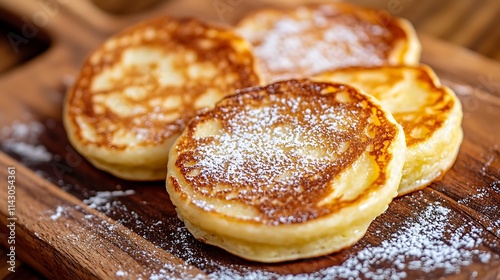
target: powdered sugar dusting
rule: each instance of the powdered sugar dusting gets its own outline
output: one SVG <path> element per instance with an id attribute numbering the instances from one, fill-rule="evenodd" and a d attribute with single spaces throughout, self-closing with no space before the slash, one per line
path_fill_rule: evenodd
<path id="1" fill-rule="evenodd" d="M 400 224 L 384 223 L 385 228 L 399 227 L 394 232 L 376 244 L 363 242 L 354 246 L 350 255 L 340 264 L 308 273 L 294 274 L 282 274 L 253 266 L 234 257 L 233 261 L 229 262 L 214 248 L 196 241 L 177 217 L 168 217 L 163 220 L 144 224 L 137 224 L 138 233 L 148 240 L 159 240 L 157 250 L 164 250 L 185 261 L 181 263 L 164 263 L 153 251 L 143 250 L 139 247 L 131 247 L 124 237 L 116 234 L 118 225 L 105 221 L 98 222 L 97 217 L 91 214 L 82 213 L 82 220 L 88 225 L 91 236 L 81 236 L 76 233 L 58 237 L 64 242 L 76 243 L 89 242 L 89 246 L 103 254 L 113 255 L 113 251 L 101 251 L 105 248 L 91 240 L 93 236 L 105 237 L 134 258 L 144 260 L 151 273 L 139 279 L 171 279 L 175 276 L 184 279 L 206 279 L 204 274 L 194 275 L 189 272 L 192 265 L 207 274 L 209 279 L 235 280 L 240 279 L 285 279 L 289 280 L 322 279 L 412 279 L 412 271 L 429 275 L 446 276 L 457 274 L 465 267 L 474 263 L 485 263 L 491 264 L 500 263 L 499 256 L 483 250 L 485 231 L 455 214 L 445 205 L 437 201 L 431 202 L 414 217 L 410 217 Z M 142 220 L 139 215 L 120 204 L 113 204 L 116 210 L 126 212 L 118 223 L 129 223 Z M 114 272 L 116 277 L 131 277 L 126 265 L 125 263 Z M 54 215 L 59 217 L 64 213 L 72 213 L 65 207 L 59 206 Z M 451 221 L 457 218 L 461 221 Z M 462 224 L 457 227 L 450 226 Z"/>
<path id="2" fill-rule="evenodd" d="M 266 76 L 274 81 L 288 78 L 309 76 L 330 69 L 358 65 L 382 65 L 386 59 L 384 52 L 389 48 L 395 34 L 391 34 L 389 30 L 373 22 L 371 23 L 367 20 L 362 21 L 354 16 L 337 12 L 330 6 L 326 5 L 315 9 L 299 9 L 294 13 L 280 15 L 280 19 L 276 20 L 273 26 L 266 28 L 266 32 L 246 31 L 243 27 L 240 33 L 254 44 L 256 55 L 259 59 Z M 259 20 L 258 16 L 255 20 Z"/>
<path id="3" fill-rule="evenodd" d="M 356 122 L 349 124 L 346 117 L 342 117 L 344 111 L 335 107 L 325 108 L 321 115 L 323 121 L 319 121 L 319 116 L 308 109 L 303 112 L 294 112 L 301 102 L 300 98 L 285 100 L 276 106 L 245 110 L 237 113 L 229 123 L 230 128 L 221 135 L 216 135 L 211 143 L 198 148 L 199 160 L 197 164 L 200 168 L 200 176 L 196 179 L 207 180 L 213 176 L 224 182 L 231 182 L 245 184 L 253 181 L 260 180 L 271 182 L 280 180 L 285 184 L 293 184 L 285 180 L 299 176 L 307 176 L 317 172 L 337 157 L 338 151 L 332 147 L 325 147 L 323 153 L 314 154 L 307 152 L 317 150 L 329 135 L 338 135 L 341 129 L 356 126 Z M 292 114 L 303 114 L 303 123 L 297 118 L 284 117 L 285 112 L 291 108 Z M 255 167 L 255 172 L 248 172 L 243 166 Z M 281 178 L 281 174 L 290 174 Z M 284 122 L 288 125 L 280 125 Z M 232 151 L 228 154 L 224 151 Z"/>
<path id="4" fill-rule="evenodd" d="M 490 253 L 476 249 L 482 242 L 481 234 L 483 230 L 470 224 L 465 224 L 457 229 L 449 229 L 450 210 L 437 203 L 429 205 L 421 215 L 417 217 L 416 221 L 410 221 L 406 223 L 389 239 L 384 241 L 378 246 L 364 248 L 354 256 L 348 259 L 339 267 L 333 267 L 323 270 L 319 274 L 343 278 L 347 274 L 351 277 L 364 277 L 372 279 L 399 279 L 406 278 L 407 274 L 404 269 L 422 271 L 427 273 L 439 270 L 447 274 L 452 274 L 460 272 L 461 267 L 469 265 L 476 259 L 486 264 L 492 257 Z M 376 269 L 382 263 L 390 263 L 390 267 L 383 269 Z"/>
<path id="5" fill-rule="evenodd" d="M 463 268 L 475 262 L 488 263 L 499 260 L 498 256 L 482 250 L 484 231 L 467 221 L 457 228 L 450 228 L 450 221 L 454 216 L 453 211 L 438 202 L 432 202 L 419 215 L 403 223 L 398 230 L 377 245 L 362 244 L 366 247 L 357 246 L 357 250 L 341 264 L 305 274 L 291 274 L 285 275 L 263 269 L 257 270 L 251 266 L 244 265 L 237 261 L 230 263 L 212 257 L 203 253 L 207 248 L 200 249 L 201 243 L 193 242 L 193 238 L 180 221 L 172 217 L 164 223 L 150 227 L 151 232 L 161 232 L 168 227 L 168 232 L 165 237 L 166 243 L 159 245 L 164 249 L 203 271 L 207 271 L 210 279 L 234 280 L 239 279 L 285 279 L 289 280 L 322 279 L 411 279 L 412 271 L 421 272 L 444 276 L 457 274 Z M 168 264 L 150 279 L 159 279 L 168 278 L 173 272 L 185 269 L 182 265 Z M 384 225 L 390 227 L 394 225 Z"/>
<path id="6" fill-rule="evenodd" d="M 74 219 L 75 215 L 84 214 L 82 218 L 84 228 L 75 228 L 73 223 L 66 223 L 60 224 L 66 227 L 63 234 L 56 236 L 58 243 L 76 247 L 87 252 L 93 252 L 94 256 L 106 259 L 109 258 L 117 270 L 113 272 L 115 277 L 122 277 L 126 279 L 130 279 L 131 275 L 138 275 L 137 279 L 179 279 L 205 279 L 188 272 L 193 268 L 186 264 L 181 264 L 175 265 L 169 263 L 165 264 L 165 256 L 163 251 L 157 247 L 142 249 L 140 240 L 131 241 L 129 236 L 134 233 L 129 229 L 121 226 L 113 222 L 101 219 L 93 214 L 77 213 L 83 209 L 75 205 L 74 209 L 65 208 L 70 218 Z M 117 259 L 115 253 L 118 251 L 122 251 L 129 255 L 133 261 L 127 260 Z M 38 239 L 46 240 L 47 236 L 43 233 L 35 233 Z M 110 244 L 104 244 L 99 241 L 105 238 Z"/>
<path id="7" fill-rule="evenodd" d="M 326 214 L 328 210 L 310 210 L 326 191 L 325 182 L 351 161 L 360 156 L 367 142 L 363 137 L 349 137 L 361 134 L 368 121 L 362 108 L 355 107 L 354 102 L 338 104 L 332 95 L 320 96 L 318 87 L 318 94 L 274 94 L 262 96 L 257 107 L 236 105 L 219 109 L 229 111 L 223 116 L 216 114 L 203 118 L 192 128 L 194 141 L 201 142 L 192 149 L 187 149 L 180 152 L 184 157 L 181 163 L 189 169 L 185 176 L 194 189 L 206 197 L 214 197 L 220 199 L 241 201 L 259 210 L 263 214 L 245 218 L 265 223 L 291 223 L 303 221 L 321 214 Z M 198 137 L 195 132 L 210 131 L 210 127 L 214 126 L 213 122 L 219 122 L 222 128 L 211 131 L 208 136 L 202 133 Z M 210 212 L 211 205 L 197 201 L 192 202 Z M 246 102 L 252 103 L 253 97 L 244 96 Z M 286 198 L 297 197 L 297 203 Z M 295 210 L 287 212 L 288 207 Z"/>
<path id="8" fill-rule="evenodd" d="M 483 222 L 490 225 L 486 229 L 493 232 L 498 236 L 500 235 L 500 204 L 498 200 L 499 199 L 495 199 L 500 193 L 498 186 L 500 182 L 491 182 L 490 188 L 484 187 L 480 187 L 468 186 L 472 189 L 475 189 L 475 193 L 471 193 L 471 194 L 463 198 L 458 200 L 458 203 L 465 205 L 468 207 L 485 214 L 489 219 Z"/>
<path id="9" fill-rule="evenodd" d="M 114 274 L 118 277 L 122 277 L 127 276 L 127 273 L 121 270 L 119 270 Z"/>
<path id="10" fill-rule="evenodd" d="M 500 155 L 500 150 L 498 144 L 496 144 L 489 148 L 490 149 L 490 153 L 486 160 L 486 161 L 482 167 L 481 168 L 481 175 L 485 177 L 488 172 L 488 171 L 491 167 L 491 165 L 496 159 L 498 155 L 499 153 Z"/>
<path id="11" fill-rule="evenodd" d="M 19 155 L 22 159 L 22 161 L 38 163 L 41 162 L 48 162 L 54 157 L 46 148 L 45 146 L 38 144 L 39 137 L 44 131 L 44 126 L 38 122 L 23 123 L 18 121 L 16 121 L 11 124 L 2 128 L 1 132 L 0 132 L 2 140 L 2 150 Z"/>
<path id="12" fill-rule="evenodd" d="M 123 191 L 122 190 L 110 191 L 104 191 L 98 192 L 93 196 L 83 200 L 85 204 L 89 205 L 90 208 L 98 208 L 97 210 L 104 212 L 109 209 L 110 209 L 111 204 L 110 200 L 117 197 L 131 195 L 135 194 L 135 190 L 129 189 L 131 190 L 127 190 Z"/>
<path id="13" fill-rule="evenodd" d="M 57 212 L 49 217 L 53 220 L 57 220 L 60 216 L 61 217 L 62 212 L 63 214 L 64 208 L 61 206 L 57 206 L 56 211 Z"/>
<path id="14" fill-rule="evenodd" d="M 448 227 L 452 212 L 438 202 L 429 205 L 414 221 L 408 221 L 395 233 L 389 239 L 383 240 L 379 246 L 369 246 L 361 250 L 338 266 L 331 267 L 309 274 L 287 275 L 280 275 L 271 272 L 236 270 L 224 268 L 213 274 L 214 279 L 260 279 L 264 278 L 283 279 L 357 279 L 361 278 L 374 279 L 402 279 L 407 278 L 410 271 L 439 272 L 443 275 L 452 275 L 460 272 L 461 268 L 469 265 L 476 261 L 487 263 L 493 258 L 499 258 L 478 248 L 484 243 L 481 237 L 483 230 L 467 222 L 455 230 Z"/>

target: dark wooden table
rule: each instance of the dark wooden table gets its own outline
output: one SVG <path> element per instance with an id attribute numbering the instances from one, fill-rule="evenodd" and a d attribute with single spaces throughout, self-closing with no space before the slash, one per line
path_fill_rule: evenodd
<path id="1" fill-rule="evenodd" d="M 434 68 L 447 85 L 453 86 L 462 99 L 466 118 L 464 124 L 468 138 L 455 170 L 467 170 L 470 165 L 484 174 L 465 174 L 484 178 L 484 182 L 477 183 L 495 188 L 495 182 L 500 181 L 500 154 L 494 144 L 500 144 L 498 119 L 500 115 L 492 110 L 499 110 L 500 82 L 499 72 L 500 66 L 494 60 L 500 61 L 500 1 L 492 0 L 433 1 L 399 0 L 353 0 L 353 2 L 378 8 L 384 15 L 405 17 L 411 21 L 419 32 L 424 48 L 423 61 Z M 201 2 L 193 0 L 164 2 L 151 0 L 135 4 L 124 4 L 120 1 L 95 1 L 97 5 L 108 12 L 103 12 L 94 7 L 92 3 L 74 4 L 68 1 L 59 1 L 66 4 L 44 4 L 40 1 L 31 0 L 18 3 L 10 2 L 0 2 L 0 95 L 13 96 L 3 92 L 2 85 L 17 85 L 20 92 L 46 91 L 48 98 L 61 98 L 57 91 L 64 91 L 64 81 L 76 73 L 86 53 L 111 34 L 130 24 L 151 16 L 165 13 L 177 15 L 194 15 L 204 19 L 212 19 L 207 10 L 213 15 L 212 4 L 218 0 Z M 29 107 L 42 110 L 32 113 L 55 119 L 59 118 L 60 109 L 51 105 L 60 103 L 41 100 L 30 100 L 28 92 L 24 97 L 21 93 L 10 108 L 2 107 L 0 114 L 0 126 L 20 118 L 20 111 L 30 111 Z M 10 274 L 6 271 L 7 251 L 0 250 L 0 279 L 46 279 L 36 271 L 48 272 L 42 260 L 37 260 L 38 251 L 25 254 L 24 258 L 30 263 L 35 265 L 36 269 L 18 259 L 17 273 Z M 452 204 L 467 197 L 468 193 L 463 193 L 455 186 L 462 184 L 449 175 L 445 180 L 418 194 L 427 198 L 437 197 Z M 245 12 L 245 7 L 253 8 L 265 5 L 292 5 L 299 1 L 266 1 L 262 0 L 234 6 L 232 12 L 218 17 L 219 21 L 229 23 Z M 35 35 L 25 40 L 9 37 L 11 31 L 21 32 L 26 22 L 23 17 L 32 19 L 38 12 L 40 21 L 46 20 L 46 28 L 33 31 Z M 51 172 L 50 168 L 12 160 L 8 157 L 0 155 L 0 162 L 27 165 L 30 169 L 20 169 L 20 174 L 28 174 L 33 170 L 39 169 L 44 172 Z M 58 151 L 56 137 L 65 137 L 63 129 L 54 124 L 56 135 L 45 135 L 44 143 L 54 143 L 48 148 Z M 475 219 L 481 219 L 481 205 L 471 206 L 462 210 Z M 483 119 L 489 116 L 497 117 L 489 127 L 477 126 L 473 118 Z M 62 190 L 79 197 L 74 184 L 69 187 L 52 180 L 51 184 L 59 184 Z M 490 192 L 490 203 L 500 204 L 499 193 Z M 65 193 L 50 193 L 57 198 L 72 201 Z M 402 198 L 390 212 L 408 204 Z M 47 74 L 37 78 L 34 73 L 43 73 L 44 68 L 49 73 L 60 73 L 54 76 Z M 42 180 L 31 175 L 34 184 L 46 185 Z M 482 112 L 477 105 L 486 106 L 491 102 L 491 108 Z M 469 196 L 477 197 L 482 194 L 479 188 Z M 63 150 L 61 154 L 65 159 L 72 156 Z M 71 178 L 64 177 L 65 183 L 72 184 Z M 92 16 L 93 20 L 84 19 L 80 15 Z M 12 40 L 17 40 L 16 46 L 12 47 Z M 489 138 L 485 136 L 487 131 L 491 131 Z M 499 274 L 486 274 L 489 278 Z M 80 36 L 71 36 L 76 31 Z M 26 107 L 20 110 L 19 103 Z M 38 106 L 39 102 L 49 104 Z M 446 190 L 451 185 L 453 191 Z M 45 3 L 58 3 L 53 0 Z M 113 179 L 105 179 L 114 183 Z"/>

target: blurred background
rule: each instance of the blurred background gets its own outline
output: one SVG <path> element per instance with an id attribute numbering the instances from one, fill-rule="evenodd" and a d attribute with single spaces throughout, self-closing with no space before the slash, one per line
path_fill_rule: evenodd
<path id="1" fill-rule="evenodd" d="M 443 0 L 439 1 L 425 0 L 352 0 L 348 2 L 374 7 L 378 9 L 386 10 L 395 15 L 408 19 L 415 27 L 418 31 L 467 48 L 491 58 L 500 62 L 500 1 L 496 0 Z"/>
<path id="2" fill-rule="evenodd" d="M 418 31 L 464 47 L 500 62 L 500 0 L 445 0 L 441 1 L 427 0 L 347 0 L 345 1 L 379 9 L 389 15 L 399 16 L 410 20 Z M 51 19 L 56 7 L 58 12 L 62 9 L 81 4 L 71 3 L 67 0 L 46 0 L 30 1 L 6 1 L 0 2 L 0 73 L 5 72 L 47 50 L 52 42 L 50 37 L 43 29 L 27 42 L 23 41 L 23 38 L 9 36 L 9 32 L 16 31 L 20 34 L 25 23 L 30 20 L 37 20 L 41 23 Z M 297 0 L 260 0 L 256 1 L 244 0 L 154 0 L 134 1 L 112 0 L 82 0 L 89 2 L 103 12 L 114 18 L 128 18 L 154 11 L 158 14 L 171 7 L 186 6 L 191 5 L 198 11 L 205 9 L 213 9 L 214 4 L 219 4 L 223 7 L 235 8 L 245 1 L 245 7 L 251 2 L 251 6 L 295 5 L 301 3 L 319 1 Z M 17 5 L 28 5 L 37 6 L 38 12 L 34 13 L 32 18 L 12 12 L 12 7 Z M 15 49 L 11 46 L 13 41 L 20 47 Z M 174 3 L 183 1 L 182 5 Z M 185 14 L 180 10 L 178 14 Z M 86 17 L 93 17 L 89 13 Z M 26 2 L 21 4 L 15 2 Z M 242 14 L 244 10 L 237 13 Z"/>

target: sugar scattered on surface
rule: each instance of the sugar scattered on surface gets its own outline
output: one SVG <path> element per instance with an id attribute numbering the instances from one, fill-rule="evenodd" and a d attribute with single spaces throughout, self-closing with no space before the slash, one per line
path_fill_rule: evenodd
<path id="1" fill-rule="evenodd" d="M 481 175 L 485 176 L 486 174 L 487 176 L 487 172 L 493 162 L 496 158 L 496 155 L 492 153 L 487 159 L 487 160 L 481 168 Z M 497 146 L 496 148 L 498 148 Z"/>
<path id="2" fill-rule="evenodd" d="M 52 160 L 52 154 L 42 145 L 33 145 L 21 142 L 17 142 L 10 140 L 6 140 L 3 144 L 3 149 L 9 152 L 14 153 L 24 158 L 32 161 L 41 162 L 46 162 Z"/>
<path id="3" fill-rule="evenodd" d="M 446 275 L 458 273 L 462 267 L 470 265 L 475 259 L 485 263 L 492 257 L 490 253 L 475 248 L 482 244 L 481 234 L 483 230 L 472 225 L 465 224 L 457 229 L 451 230 L 447 228 L 450 216 L 450 210 L 437 203 L 428 206 L 423 214 L 417 217 L 416 221 L 410 221 L 406 223 L 389 239 L 384 241 L 378 246 L 364 248 L 355 255 L 345 261 L 341 266 L 328 268 L 318 273 L 323 276 L 333 276 L 337 278 L 345 278 L 346 274 L 353 278 L 363 277 L 374 279 L 401 279 L 407 276 L 405 270 L 415 270 L 429 272 L 440 270 Z M 390 263 L 392 267 L 382 270 L 376 269 L 380 263 Z"/>
<path id="4" fill-rule="evenodd" d="M 121 270 L 119 270 L 114 274 L 118 277 L 128 276 L 127 275 L 127 273 Z"/>
<path id="5" fill-rule="evenodd" d="M 85 204 L 89 205 L 90 208 L 98 208 L 99 211 L 104 212 L 107 210 L 111 209 L 111 204 L 110 200 L 116 197 L 131 195 L 135 194 L 135 190 L 129 189 L 131 190 L 127 190 L 123 191 L 122 190 L 110 191 L 102 191 L 98 192 L 93 196 L 83 200 Z"/>
<path id="6" fill-rule="evenodd" d="M 206 275 L 193 275 L 189 273 L 189 265 L 194 266 L 206 273 L 210 279 L 232 280 L 243 279 L 284 279 L 288 280 L 317 279 L 402 279 L 409 278 L 412 271 L 436 272 L 440 275 L 453 275 L 459 273 L 461 269 L 475 262 L 488 263 L 499 260 L 499 256 L 482 250 L 484 230 L 470 223 L 465 223 L 457 228 L 449 228 L 450 221 L 453 217 L 453 212 L 438 202 L 433 202 L 414 218 L 410 218 L 386 239 L 375 245 L 363 244 L 364 247 L 358 246 L 354 251 L 342 264 L 325 268 L 308 274 L 295 274 L 283 275 L 272 271 L 256 270 L 251 266 L 239 263 L 239 261 L 229 264 L 225 260 L 213 257 L 205 245 L 195 240 L 178 218 L 171 217 L 148 224 L 138 224 L 139 233 L 147 240 L 158 235 L 162 236 L 160 244 L 156 244 L 158 250 L 164 250 L 185 261 L 185 263 L 164 263 L 152 252 L 131 247 L 127 241 L 114 233 L 119 225 L 105 221 L 91 223 L 96 217 L 90 214 L 83 215 L 82 219 L 89 225 L 91 234 L 104 237 L 135 258 L 142 258 L 152 270 L 152 275 L 140 279 L 172 279 L 174 274 L 184 279 L 204 279 Z M 128 214 L 117 220 L 120 223 L 130 223 L 140 221 L 141 217 L 120 203 L 112 204 L 110 209 L 102 209 L 109 212 L 116 210 L 123 211 Z M 76 233 L 59 237 L 66 242 L 81 243 L 84 239 Z M 117 278 L 130 276 L 124 266 L 115 271 Z M 54 215 L 58 218 L 64 213 L 64 207 L 59 206 Z M 104 195 L 98 194 L 94 196 L 114 198 L 112 191 Z M 88 243 L 90 247 L 100 250 L 99 244 Z M 101 206 L 109 203 L 99 200 Z M 124 195 L 123 191 L 114 195 Z M 110 258 L 114 252 L 108 251 Z M 93 238 L 86 236 L 85 240 Z M 387 227 L 394 226 L 387 223 Z"/>
<path id="7" fill-rule="evenodd" d="M 2 128 L 1 132 L 2 136 L 5 136 L 17 140 L 24 140 L 30 142 L 35 142 L 38 138 L 40 134 L 44 131 L 43 125 L 38 122 L 34 122 L 24 123 L 18 121 L 14 121 L 11 125 L 6 126 Z"/>
<path id="8" fill-rule="evenodd" d="M 39 136 L 44 132 L 44 126 L 38 122 L 23 123 L 15 120 L 13 123 L 2 128 L 0 135 L 2 139 L 2 149 L 7 152 L 16 154 L 21 157 L 23 161 L 34 162 L 36 163 L 41 162 L 47 162 L 53 159 L 53 155 L 46 148 L 46 147 L 38 143 Z"/>
<path id="9" fill-rule="evenodd" d="M 462 84 L 458 83 L 452 83 L 448 81 L 446 81 L 449 86 L 451 86 L 455 93 L 460 96 L 469 96 L 473 94 L 475 89 L 469 85 Z"/>
<path id="10" fill-rule="evenodd" d="M 479 187 L 480 186 L 475 187 L 476 191 L 475 193 L 467 196 L 458 200 L 457 202 L 471 208 L 476 210 L 482 213 L 486 213 L 488 217 L 498 217 L 498 219 L 491 218 L 489 222 L 490 222 L 493 227 L 487 227 L 487 231 L 494 231 L 493 226 L 497 229 L 495 233 L 497 236 L 500 235 L 500 202 L 494 198 L 496 193 L 496 195 L 500 194 L 500 190 L 494 188 L 500 183 L 500 182 L 492 182 L 489 188 L 483 186 Z"/>
<path id="11" fill-rule="evenodd" d="M 62 212 L 63 214 L 64 208 L 61 206 L 57 206 L 55 214 L 54 214 L 49 217 L 53 220 L 57 220 L 60 216 L 61 217 Z"/>
<path id="12" fill-rule="evenodd" d="M 438 202 L 428 205 L 426 209 L 413 220 L 409 220 L 386 240 L 382 241 L 379 245 L 369 245 L 351 256 L 340 265 L 326 268 L 309 274 L 283 275 L 274 272 L 262 270 L 255 270 L 244 265 L 220 263 L 215 259 L 200 256 L 192 247 L 192 237 L 180 222 L 170 219 L 164 224 L 176 225 L 176 229 L 171 231 L 167 237 L 172 242 L 168 244 L 162 244 L 162 248 L 170 252 L 201 269 L 210 269 L 214 271 L 207 275 L 212 279 L 288 279 L 357 279 L 361 278 L 374 279 L 402 279 L 407 278 L 410 271 L 438 272 L 444 275 L 452 275 L 460 272 L 462 267 L 470 265 L 473 261 L 487 263 L 497 256 L 481 250 L 483 229 L 467 223 L 456 229 L 449 228 L 449 220 L 452 216 L 451 210 L 443 206 Z M 387 268 L 381 269 L 383 263 L 387 264 Z"/>

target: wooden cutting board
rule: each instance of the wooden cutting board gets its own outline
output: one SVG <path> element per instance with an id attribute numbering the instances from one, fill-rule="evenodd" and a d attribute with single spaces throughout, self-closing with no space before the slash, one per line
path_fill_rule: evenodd
<path id="1" fill-rule="evenodd" d="M 17 260 L 23 260 L 50 279 L 163 279 L 167 278 L 262 279 L 286 277 L 290 279 L 333 279 L 350 278 L 397 279 L 401 278 L 416 279 L 456 278 L 461 279 L 500 279 L 500 66 L 473 53 L 420 34 L 423 47 L 423 62 L 434 68 L 444 84 L 454 89 L 462 101 L 464 112 L 463 126 L 465 138 L 455 165 L 440 181 L 423 190 L 394 200 L 387 211 L 373 222 L 364 238 L 352 247 L 328 256 L 276 264 L 249 262 L 194 240 L 179 221 L 162 182 L 152 183 L 130 182 L 118 179 L 96 169 L 81 157 L 69 144 L 61 123 L 62 100 L 66 90 L 87 54 L 107 37 L 126 26 L 156 15 L 192 16 L 217 23 L 229 24 L 258 6 L 247 1 L 216 0 L 212 1 L 179 1 L 162 3 L 155 11 L 123 17 L 106 14 L 85 1 L 53 1 L 13 1 L 3 4 L 16 15 L 37 18 L 52 40 L 49 49 L 35 59 L 0 76 L 1 101 L 0 106 L 0 180 L 3 187 L 0 193 L 0 239 L 9 252 L 8 238 L 12 233 L 6 225 L 14 223 L 15 252 Z M 15 179 L 15 200 L 10 210 L 4 205 L 10 200 L 7 188 L 9 179 Z"/>

